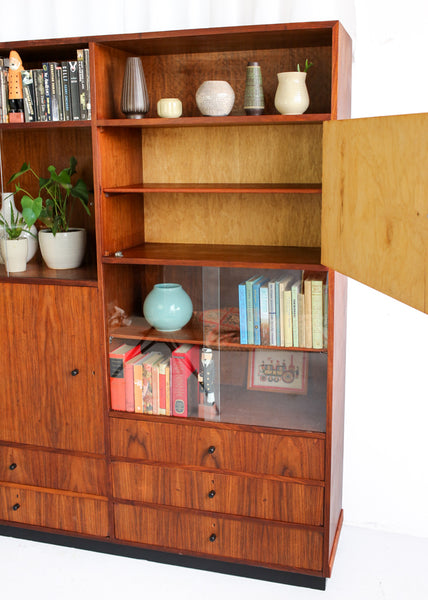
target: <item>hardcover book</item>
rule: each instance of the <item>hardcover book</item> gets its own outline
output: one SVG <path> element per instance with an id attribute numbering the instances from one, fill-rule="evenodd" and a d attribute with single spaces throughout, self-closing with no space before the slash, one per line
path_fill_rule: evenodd
<path id="1" fill-rule="evenodd" d="M 142 405 L 143 403 L 142 412 L 145 414 L 154 414 L 153 409 L 153 403 L 154 399 L 153 392 L 153 377 L 152 372 L 154 364 L 163 358 L 160 352 L 153 352 L 148 353 L 142 364 Z"/>
<path id="2" fill-rule="evenodd" d="M 80 119 L 85 120 L 87 119 L 87 108 L 86 104 L 87 98 L 86 83 L 85 64 L 84 57 L 84 53 L 83 49 L 78 49 L 77 52 L 78 74 L 78 88 L 79 92 L 80 114 Z"/>
<path id="3" fill-rule="evenodd" d="M 198 385 L 197 376 L 199 364 L 199 346 L 187 344 L 182 344 L 171 353 L 172 409 L 173 416 L 186 417 L 197 414 L 198 400 Z"/>
<path id="4" fill-rule="evenodd" d="M 52 107 L 51 96 L 50 83 L 49 66 L 49 62 L 44 62 L 42 66 L 43 78 L 44 89 L 44 93 L 46 105 L 46 121 L 53 121 L 52 112 Z"/>
<path id="5" fill-rule="evenodd" d="M 22 70 L 21 73 L 23 94 L 24 114 L 25 118 L 25 122 L 33 122 L 37 120 L 37 116 L 35 103 L 34 88 L 33 74 L 31 70 Z"/>
<path id="6" fill-rule="evenodd" d="M 33 69 L 33 80 L 34 84 L 35 100 L 37 115 L 37 120 L 43 122 L 47 121 L 47 115 L 46 100 L 44 82 L 43 69 Z"/>
<path id="7" fill-rule="evenodd" d="M 125 393 L 125 363 L 136 355 L 140 353 L 141 341 L 137 341 L 133 343 L 124 343 L 109 351 L 110 373 L 111 409 L 124 411 L 126 410 Z"/>
<path id="8" fill-rule="evenodd" d="M 80 108 L 79 85 L 78 64 L 77 60 L 75 61 L 68 61 L 69 73 L 69 82 L 71 105 L 71 120 L 80 120 Z"/>

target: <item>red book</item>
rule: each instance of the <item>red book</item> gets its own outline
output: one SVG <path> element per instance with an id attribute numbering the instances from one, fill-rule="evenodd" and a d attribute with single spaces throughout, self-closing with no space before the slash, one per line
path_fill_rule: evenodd
<path id="1" fill-rule="evenodd" d="M 174 416 L 187 417 L 194 413 L 197 414 L 197 399 L 198 387 L 197 376 L 199 364 L 199 347 L 194 345 L 186 344 L 182 344 L 171 353 L 171 375 L 172 387 L 171 391 L 172 397 L 172 413 Z"/>
<path id="2" fill-rule="evenodd" d="M 112 410 L 126 411 L 125 390 L 125 363 L 140 353 L 141 341 L 134 341 L 136 342 L 122 344 L 117 347 L 112 349 L 109 354 L 110 366 L 110 380 L 111 406 Z"/>
<path id="3" fill-rule="evenodd" d="M 140 361 L 143 356 L 140 353 L 131 359 L 125 362 L 125 368 L 124 366 L 125 376 L 125 410 L 128 412 L 135 412 L 135 404 L 134 381 L 134 366 Z"/>
<path id="4" fill-rule="evenodd" d="M 167 415 L 167 403 L 166 399 L 167 389 L 167 383 L 166 378 L 168 373 L 168 379 L 169 377 L 169 365 L 170 359 L 166 358 L 160 362 L 158 366 L 159 370 L 159 389 L 158 387 L 159 395 L 159 415 Z"/>

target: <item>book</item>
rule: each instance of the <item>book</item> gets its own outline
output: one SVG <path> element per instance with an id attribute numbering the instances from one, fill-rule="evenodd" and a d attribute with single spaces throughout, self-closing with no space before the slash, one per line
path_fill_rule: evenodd
<path id="1" fill-rule="evenodd" d="M 303 282 L 304 288 L 304 303 L 305 325 L 305 347 L 312 348 L 312 280 L 305 273 Z"/>
<path id="2" fill-rule="evenodd" d="M 260 286 L 259 292 L 260 300 L 260 344 L 266 346 L 270 345 L 269 315 L 269 281 L 267 278 Z"/>
<path id="3" fill-rule="evenodd" d="M 269 345 L 274 346 L 278 346 L 277 337 L 277 319 L 276 296 L 276 281 L 273 279 L 268 282 L 268 308 L 269 330 Z"/>
<path id="4" fill-rule="evenodd" d="M 300 272 L 291 270 L 285 272 L 285 274 L 278 282 L 279 295 L 278 302 L 279 309 L 278 307 L 280 327 L 279 345 L 283 347 L 289 347 L 293 346 L 292 330 L 293 332 L 292 322 L 291 289 L 291 288 Z"/>
<path id="5" fill-rule="evenodd" d="M 165 358 L 158 363 L 158 384 L 159 406 L 158 414 L 163 415 L 167 415 L 167 384 L 166 379 L 168 375 L 169 379 L 169 366 L 170 358 Z"/>
<path id="6" fill-rule="evenodd" d="M 139 354 L 134 357 L 126 361 L 124 368 L 125 382 L 125 410 L 128 412 L 135 412 L 135 406 L 134 383 L 134 366 L 137 362 L 141 360 L 143 356 L 142 354 Z"/>
<path id="7" fill-rule="evenodd" d="M 37 120 L 37 115 L 35 103 L 34 87 L 33 74 L 31 70 L 22 70 L 21 73 L 22 82 L 23 98 L 24 112 L 25 122 L 33 122 Z"/>
<path id="8" fill-rule="evenodd" d="M 298 335 L 299 347 L 306 347 L 305 334 L 305 308 L 304 293 L 299 293 L 297 298 L 298 314 Z"/>
<path id="9" fill-rule="evenodd" d="M 240 344 L 248 344 L 247 323 L 247 315 L 246 292 L 246 283 L 245 281 L 238 284 L 238 297 L 239 315 L 240 337 Z"/>
<path id="10" fill-rule="evenodd" d="M 91 94 L 90 71 L 90 56 L 89 49 L 85 47 L 84 52 L 85 75 L 86 77 L 86 99 L 87 119 L 90 120 L 92 112 L 91 109 Z"/>
<path id="11" fill-rule="evenodd" d="M 254 319 L 253 296 L 253 287 L 254 283 L 263 277 L 256 275 L 245 281 L 246 289 L 246 295 L 247 317 L 247 344 L 254 344 Z"/>
<path id="12" fill-rule="evenodd" d="M 80 120 L 80 108 L 79 85 L 78 64 L 77 60 L 75 61 L 68 61 L 69 85 L 70 92 L 71 108 L 71 120 Z"/>
<path id="13" fill-rule="evenodd" d="M 136 341 L 132 343 L 124 343 L 112 348 L 109 353 L 110 377 L 111 406 L 112 410 L 126 411 L 125 396 L 125 372 L 124 368 L 126 362 L 135 356 L 140 353 L 141 341 Z"/>
<path id="14" fill-rule="evenodd" d="M 291 300 L 292 322 L 292 331 L 293 347 L 299 347 L 300 342 L 299 335 L 299 296 L 301 293 L 302 288 L 302 284 L 301 279 L 293 283 L 291 287 Z"/>
<path id="15" fill-rule="evenodd" d="M 173 351 L 171 355 L 171 373 L 172 415 L 179 417 L 187 417 L 197 413 L 198 399 L 198 385 L 197 376 L 199 365 L 199 346 L 187 344 L 182 344 Z"/>
<path id="16" fill-rule="evenodd" d="M 70 93 L 69 74 L 69 70 L 68 61 L 61 61 L 62 77 L 62 89 L 63 93 L 64 115 L 64 120 L 71 120 L 71 108 Z"/>
<path id="17" fill-rule="evenodd" d="M 37 120 L 43 122 L 47 120 L 46 100 L 45 93 L 44 82 L 43 69 L 34 69 L 33 72 L 34 92 L 35 98 L 35 102 L 37 114 Z"/>
<path id="18" fill-rule="evenodd" d="M 324 284 L 326 280 L 326 276 L 322 274 L 317 279 L 312 279 L 312 347 L 315 349 L 322 349 L 324 346 L 324 319 L 323 315 L 324 291 Z"/>
<path id="19" fill-rule="evenodd" d="M 46 121 L 53 121 L 52 114 L 52 110 L 51 95 L 50 86 L 49 65 L 48 61 L 42 64 L 43 80 L 44 90 L 44 94 L 46 106 Z"/>
<path id="20" fill-rule="evenodd" d="M 254 345 L 261 345 L 261 325 L 260 302 L 260 287 L 268 280 L 263 277 L 254 282 L 253 287 L 253 315 L 254 325 Z"/>
<path id="21" fill-rule="evenodd" d="M 153 384 L 152 369 L 154 363 L 161 359 L 162 356 L 160 352 L 151 351 L 153 352 L 149 352 L 142 363 L 142 412 L 146 414 L 153 414 Z"/>
<path id="22" fill-rule="evenodd" d="M 87 99 L 86 82 L 85 68 L 84 53 L 83 49 L 78 49 L 77 52 L 78 74 L 78 87 L 79 93 L 80 115 L 80 119 L 85 120 L 87 119 L 87 108 L 86 103 Z"/>
<path id="23" fill-rule="evenodd" d="M 164 355 L 160 355 L 158 359 L 153 362 L 152 367 L 152 379 L 153 401 L 152 399 L 153 410 L 152 414 L 156 415 L 160 414 L 160 375 L 159 366 L 165 359 Z"/>
<path id="24" fill-rule="evenodd" d="M 60 114 L 59 105 L 60 103 L 58 86 L 57 85 L 56 68 L 59 63 L 53 62 L 48 62 L 49 75 L 50 97 L 52 117 L 52 121 L 60 121 Z"/>
<path id="25" fill-rule="evenodd" d="M 65 121 L 64 112 L 64 93 L 63 78 L 63 74 L 61 64 L 55 64 L 55 79 L 57 94 L 58 101 L 58 105 L 59 121 Z"/>

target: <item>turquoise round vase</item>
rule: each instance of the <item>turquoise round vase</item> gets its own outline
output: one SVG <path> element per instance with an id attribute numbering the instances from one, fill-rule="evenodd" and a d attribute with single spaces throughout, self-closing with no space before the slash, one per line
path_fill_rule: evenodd
<path id="1" fill-rule="evenodd" d="M 143 308 L 143 313 L 145 318 L 152 327 L 159 331 L 168 332 L 178 331 L 188 323 L 192 316 L 193 312 L 193 306 L 191 300 L 180 284 L 172 283 L 161 283 L 155 285 L 144 301 Z"/>

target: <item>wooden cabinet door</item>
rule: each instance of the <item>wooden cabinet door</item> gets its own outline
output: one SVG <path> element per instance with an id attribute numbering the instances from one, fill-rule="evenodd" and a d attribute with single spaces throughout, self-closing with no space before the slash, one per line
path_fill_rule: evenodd
<path id="1" fill-rule="evenodd" d="M 0 329 L 2 333 L 0 369 L 0 440 L 78 451 L 104 453 L 103 401 L 101 337 L 99 326 L 97 289 L 87 287 L 16 284 L 2 283 L 0 287 Z"/>
<path id="2" fill-rule="evenodd" d="M 330 122 L 324 123 L 323 140 L 322 263 L 327 266 L 424 312 L 428 313 L 428 142 L 428 113 Z"/>

